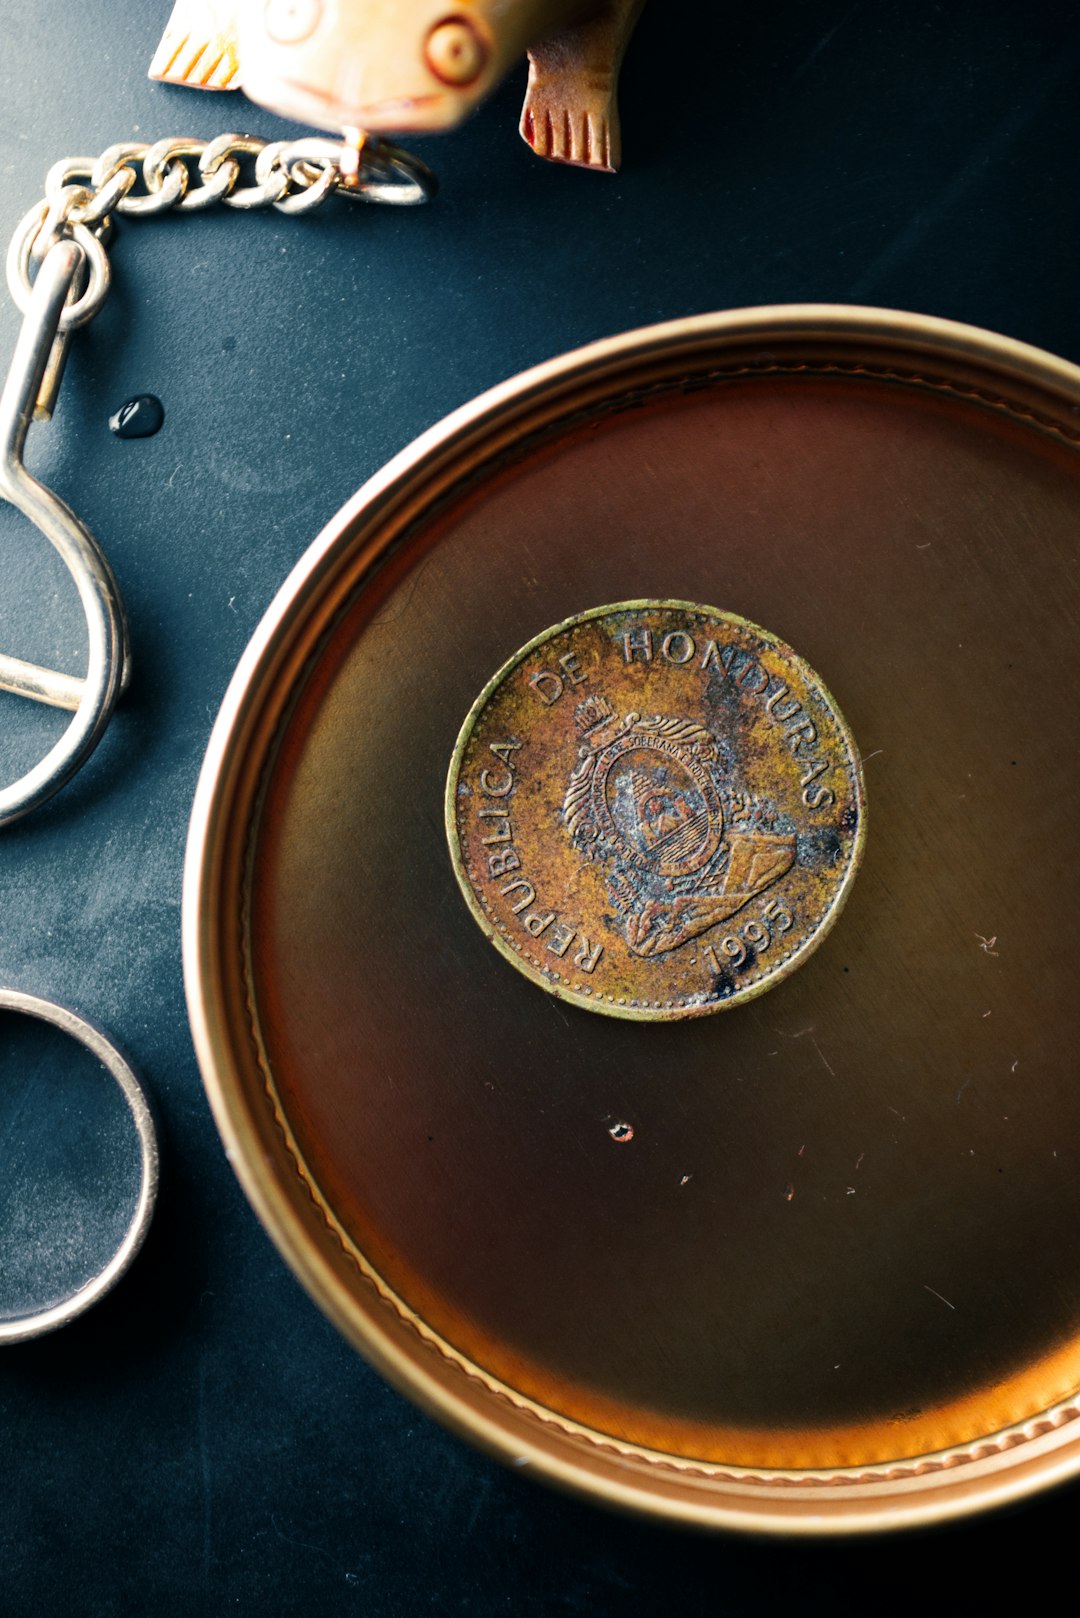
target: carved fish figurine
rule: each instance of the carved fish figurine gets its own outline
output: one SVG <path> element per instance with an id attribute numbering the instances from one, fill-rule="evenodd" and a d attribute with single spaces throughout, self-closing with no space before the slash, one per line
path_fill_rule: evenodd
<path id="1" fill-rule="evenodd" d="M 293 0 L 177 0 L 149 71 L 152 78 L 208 89 L 239 89 L 277 114 L 325 129 L 376 133 L 426 133 L 453 128 L 477 106 L 509 67 L 527 51 L 530 71 L 519 131 L 536 153 L 554 161 L 613 171 L 620 159 L 620 131 L 616 99 L 617 79 L 624 51 L 645 0 L 459 0 Z"/>

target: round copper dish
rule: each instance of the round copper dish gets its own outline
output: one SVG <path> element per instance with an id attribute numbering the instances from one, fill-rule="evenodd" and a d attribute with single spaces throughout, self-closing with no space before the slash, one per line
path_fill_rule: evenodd
<path id="1" fill-rule="evenodd" d="M 198 1057 L 227 1150 L 261 1219 L 316 1301 L 389 1379 L 453 1427 L 519 1467 L 611 1503 L 697 1524 L 809 1533 L 907 1526 L 1006 1501 L 1080 1469 L 1080 999 L 1075 992 L 1077 624 L 1080 605 L 1080 370 L 1020 345 L 948 323 L 877 311 L 799 306 L 689 319 L 592 346 L 499 387 L 424 436 L 356 495 L 295 568 L 240 664 L 213 735 L 194 811 L 185 894 L 186 976 Z M 667 1024 L 623 1023 L 566 1007 L 511 969 L 482 936 L 459 895 L 442 833 L 442 786 L 462 715 L 506 657 L 550 624 L 602 603 L 651 597 L 714 602 L 796 644 L 840 702 L 864 758 L 870 821 L 863 868 L 836 928 L 800 972 L 727 1016 Z"/>

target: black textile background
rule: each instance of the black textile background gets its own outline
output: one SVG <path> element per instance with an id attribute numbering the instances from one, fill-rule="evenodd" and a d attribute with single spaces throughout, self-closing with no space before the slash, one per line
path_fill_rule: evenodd
<path id="1" fill-rule="evenodd" d="M 624 78 L 625 167 L 617 179 L 542 165 L 516 137 L 522 71 L 460 132 L 414 145 L 440 172 L 439 201 L 417 212 L 332 206 L 307 220 L 219 213 L 124 225 L 114 247 L 115 287 L 103 314 L 77 339 L 56 423 L 33 431 L 30 462 L 92 525 L 122 582 L 131 620 L 138 680 L 93 763 L 50 807 L 0 837 L 0 981 L 67 1001 L 98 1019 L 126 1045 L 161 1105 L 165 1177 L 155 1229 L 133 1272 L 109 1300 L 61 1335 L 0 1354 L 0 1612 L 364 1614 L 725 1614 L 1007 1607 L 1008 1576 L 1059 1561 L 1080 1496 L 1067 1488 L 1006 1515 L 907 1540 L 801 1546 L 701 1538 L 616 1518 L 523 1481 L 449 1436 L 386 1387 L 327 1325 L 272 1249 L 234 1181 L 210 1117 L 190 1045 L 181 986 L 179 904 L 184 830 L 201 755 L 231 669 L 288 568 L 355 487 L 421 430 L 492 383 L 587 340 L 660 319 L 742 304 L 826 299 L 920 310 L 987 326 L 1080 361 L 1078 147 L 1080 20 L 1069 4 L 910 0 L 905 6 L 813 0 L 735 7 L 652 0 L 630 52 Z M 241 127 L 275 138 L 285 127 L 247 104 L 150 84 L 144 76 L 170 0 L 0 0 L 0 226 L 6 235 L 40 193 L 50 163 L 122 140 Z M 0 510 L 0 635 L 6 649 L 77 668 L 80 625 L 62 571 Z M 121 443 L 106 421 L 131 393 L 160 394 L 168 417 L 157 438 Z M 5 769 L 49 723 L 3 697 Z M 2 1075 L 50 1064 L 9 1018 L 0 1027 Z M 9 353 L 18 321 L 8 300 L 0 304 L 0 354 Z M 42 1077 L 42 1135 L 53 1129 Z"/>

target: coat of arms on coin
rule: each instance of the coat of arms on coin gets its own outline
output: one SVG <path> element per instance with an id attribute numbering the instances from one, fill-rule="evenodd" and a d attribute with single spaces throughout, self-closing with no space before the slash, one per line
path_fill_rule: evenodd
<path id="1" fill-rule="evenodd" d="M 819 943 L 843 904 L 861 856 L 866 808 L 859 754 L 837 706 L 813 671 L 775 636 L 729 613 L 680 601 L 640 601 L 594 609 L 547 630 L 515 655 L 492 679 L 468 715 L 457 742 L 447 784 L 446 819 L 453 864 L 465 898 L 484 932 L 517 968 L 551 992 L 588 1009 L 639 1019 L 674 1019 L 733 1006 L 779 981 Z"/>

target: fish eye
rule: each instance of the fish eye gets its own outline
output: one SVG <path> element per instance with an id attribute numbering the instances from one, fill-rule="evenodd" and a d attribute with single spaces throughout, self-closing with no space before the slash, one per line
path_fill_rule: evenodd
<path id="1" fill-rule="evenodd" d="M 487 45 L 473 24 L 463 17 L 449 17 L 434 26 L 428 36 L 425 47 L 425 59 L 428 67 L 439 80 L 451 86 L 463 87 L 475 81 L 482 72 L 488 57 Z"/>
<path id="2" fill-rule="evenodd" d="M 323 9 L 322 0 L 266 0 L 263 15 L 264 26 L 270 37 L 277 43 L 288 44 L 300 42 L 312 33 L 321 21 Z"/>

